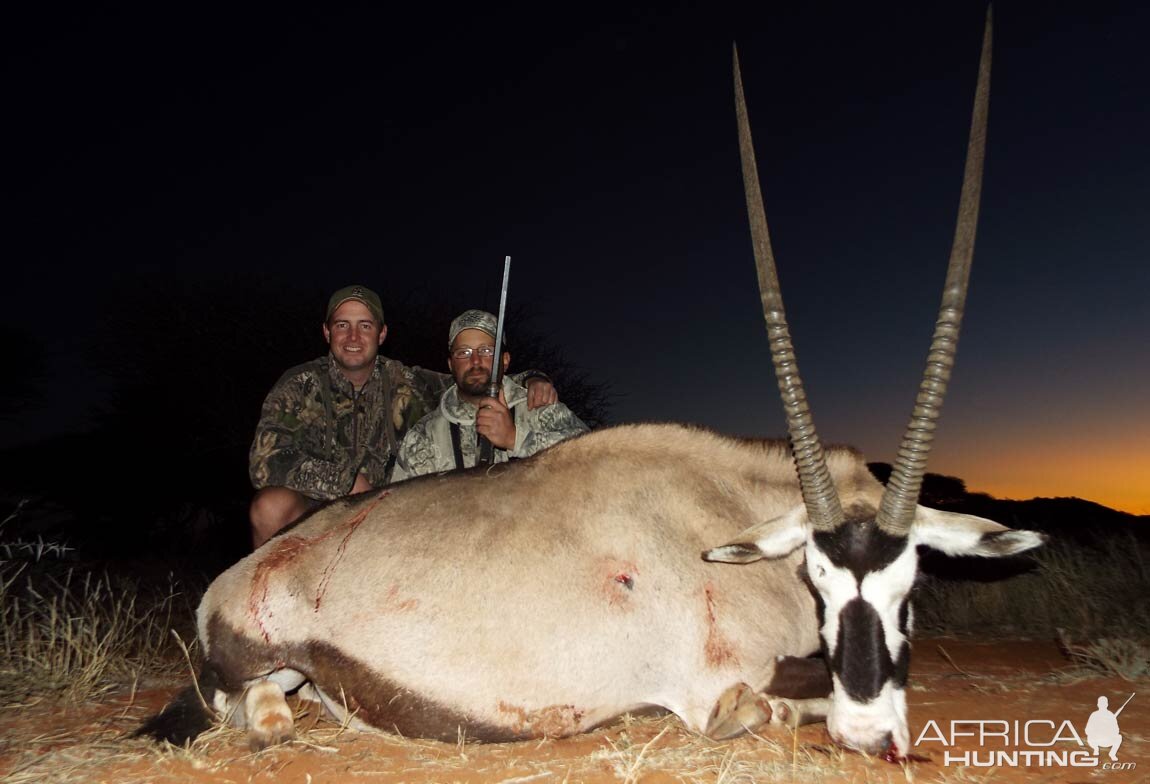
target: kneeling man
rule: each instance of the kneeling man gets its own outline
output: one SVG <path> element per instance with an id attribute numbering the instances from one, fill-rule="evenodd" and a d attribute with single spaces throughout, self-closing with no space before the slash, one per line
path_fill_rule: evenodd
<path id="1" fill-rule="evenodd" d="M 413 425 L 400 446 L 392 480 L 397 481 L 415 476 L 476 466 L 478 454 L 477 436 L 482 433 L 494 446 L 494 461 L 499 462 L 532 455 L 565 439 L 589 430 L 563 403 L 555 403 L 532 410 L 527 407 L 527 391 L 504 374 L 499 399 L 486 396 L 493 369 L 497 323 L 493 314 L 478 310 L 467 310 L 450 325 L 448 365 L 456 383 L 441 395 L 438 408 Z M 503 372 L 507 369 L 511 355 L 504 350 L 501 359 Z"/>

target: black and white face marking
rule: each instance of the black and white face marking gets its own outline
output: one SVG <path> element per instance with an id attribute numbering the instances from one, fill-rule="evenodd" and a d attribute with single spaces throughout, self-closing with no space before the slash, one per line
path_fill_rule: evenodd
<path id="1" fill-rule="evenodd" d="M 814 532 L 806 542 L 806 563 L 809 577 L 821 603 L 820 631 L 834 686 L 833 702 L 827 729 L 840 742 L 870 753 L 884 753 L 892 742 L 904 754 L 910 741 L 906 717 L 905 693 L 910 653 L 908 639 L 910 618 L 909 595 L 915 579 L 918 559 L 914 544 L 906 538 L 887 535 L 870 518 L 850 520 L 832 532 Z"/>
<path id="2" fill-rule="evenodd" d="M 906 538 L 890 536 L 875 527 L 873 508 L 854 507 L 843 525 L 833 532 L 813 532 L 802 505 L 779 516 L 749 528 L 733 540 L 702 554 L 709 561 L 744 564 L 764 558 L 781 558 L 803 546 L 807 576 L 815 593 L 819 625 L 834 688 L 827 728 L 838 743 L 872 753 L 884 753 L 892 742 L 903 755 L 909 749 L 905 692 L 909 663 L 908 637 L 913 620 L 909 596 L 918 569 L 917 546 L 926 546 L 951 555 L 1008 556 L 1042 545 L 1045 536 L 1036 532 L 1011 530 L 993 521 L 968 515 L 917 507 L 915 521 Z"/>

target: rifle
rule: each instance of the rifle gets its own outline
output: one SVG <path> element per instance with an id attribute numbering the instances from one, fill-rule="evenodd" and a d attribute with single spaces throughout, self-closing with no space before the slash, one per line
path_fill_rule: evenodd
<path id="1" fill-rule="evenodd" d="M 496 336 L 490 381 L 487 391 L 487 397 L 498 399 L 502 383 L 502 343 L 511 258 L 506 255 L 496 332 Z M 494 464 L 494 445 L 484 436 L 478 435 L 479 452 L 477 465 L 488 466 Z"/>

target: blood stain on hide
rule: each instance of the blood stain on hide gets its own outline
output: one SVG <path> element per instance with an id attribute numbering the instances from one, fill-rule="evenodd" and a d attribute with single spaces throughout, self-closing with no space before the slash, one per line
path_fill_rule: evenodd
<path id="1" fill-rule="evenodd" d="M 704 648 L 704 655 L 706 663 L 711 669 L 718 669 L 726 665 L 738 665 L 739 661 L 733 646 L 717 628 L 715 608 L 715 601 L 716 591 L 712 583 L 708 581 L 704 587 L 704 592 L 708 619 L 707 624 L 708 631 L 707 638 Z"/>
<path id="2" fill-rule="evenodd" d="M 329 530 L 319 536 L 311 538 L 290 534 L 274 538 L 266 545 L 267 551 L 255 566 L 248 602 L 249 615 L 258 627 L 266 642 L 270 642 L 270 634 L 265 624 L 265 619 L 271 619 L 275 613 L 268 607 L 270 578 L 273 573 L 290 568 L 290 564 L 312 547 L 342 533 L 343 537 L 338 546 L 335 555 L 325 568 L 316 594 L 315 609 L 319 609 L 324 594 L 336 566 L 345 554 L 348 540 L 382 498 L 389 494 L 386 490 L 370 504 L 344 523 Z"/>
<path id="3" fill-rule="evenodd" d="M 325 567 L 316 593 L 315 610 L 319 610 L 325 593 L 337 566 L 346 553 L 347 543 L 356 530 L 380 501 L 388 495 L 390 491 L 385 491 L 368 505 L 345 523 L 346 533 L 338 545 L 334 556 Z M 318 541 L 330 535 L 333 535 L 340 529 L 336 528 L 316 540 Z"/>
<path id="4" fill-rule="evenodd" d="M 634 590 L 636 576 L 640 573 L 636 563 L 608 556 L 601 558 L 595 570 L 602 576 L 600 585 L 600 589 L 608 605 L 615 608 L 622 608 L 630 605 L 630 595 Z"/>
<path id="5" fill-rule="evenodd" d="M 391 583 L 385 596 L 382 608 L 383 611 L 395 613 L 400 612 L 408 612 L 417 609 L 419 605 L 419 600 L 414 598 L 402 599 L 399 598 L 399 587 L 398 583 Z"/>
<path id="6" fill-rule="evenodd" d="M 249 614 L 259 628 L 266 642 L 270 642 L 270 635 L 264 624 L 264 616 L 270 618 L 273 614 L 271 610 L 266 608 L 268 596 L 270 576 L 274 571 L 284 568 L 307 549 L 310 540 L 297 536 L 286 536 L 272 541 L 268 552 L 256 565 L 252 581 L 248 604 Z"/>

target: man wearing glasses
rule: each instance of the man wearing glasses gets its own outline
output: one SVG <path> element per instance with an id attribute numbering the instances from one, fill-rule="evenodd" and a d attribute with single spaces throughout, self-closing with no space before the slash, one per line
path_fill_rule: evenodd
<path id="1" fill-rule="evenodd" d="M 362 285 L 352 285 L 335 292 L 329 299 L 322 332 L 329 347 L 328 355 L 288 370 L 266 397 L 249 455 L 250 478 L 257 491 L 249 510 L 253 544 L 257 548 L 278 531 L 326 500 L 382 487 L 390 481 L 398 445 L 410 427 L 436 406 L 442 392 L 451 385 L 452 376 L 415 367 L 378 355 L 388 332 L 379 295 Z M 531 387 L 529 406 L 546 406 L 556 400 L 555 390 L 543 374 L 531 370 L 519 378 Z"/>
<path id="2" fill-rule="evenodd" d="M 504 374 L 499 399 L 486 396 L 493 368 L 497 323 L 494 315 L 480 310 L 468 310 L 455 319 L 450 325 L 448 365 L 456 383 L 442 394 L 437 409 L 423 418 L 409 430 L 399 449 L 392 480 L 476 466 L 478 453 L 478 434 L 486 437 L 493 444 L 495 463 L 532 455 L 563 440 L 587 431 L 587 426 L 564 405 L 557 402 L 531 410 L 527 404 L 527 390 Z M 500 359 L 504 372 L 510 361 L 510 354 L 504 351 Z"/>

